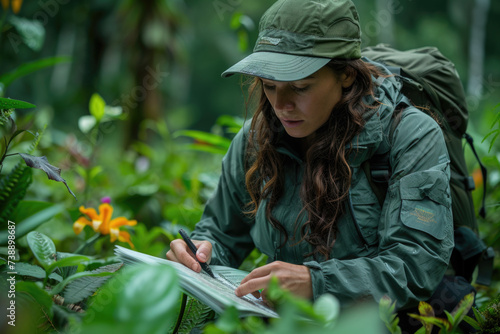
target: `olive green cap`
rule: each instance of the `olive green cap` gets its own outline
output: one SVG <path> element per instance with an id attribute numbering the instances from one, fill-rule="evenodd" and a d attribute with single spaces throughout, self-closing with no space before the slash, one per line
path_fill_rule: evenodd
<path id="1" fill-rule="evenodd" d="M 252 54 L 237 63 L 221 74 L 224 78 L 236 73 L 246 74 L 278 81 L 292 81 L 302 79 L 312 74 L 328 63 L 332 58 L 343 59 L 359 59 L 361 55 L 360 47 L 361 43 L 359 19 L 356 9 L 351 0 L 277 0 L 262 16 L 259 26 L 259 35 Z"/>

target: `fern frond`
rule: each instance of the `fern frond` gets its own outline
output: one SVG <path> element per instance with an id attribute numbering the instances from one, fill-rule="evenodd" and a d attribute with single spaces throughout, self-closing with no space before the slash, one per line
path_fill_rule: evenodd
<path id="1" fill-rule="evenodd" d="M 110 276 L 94 277 L 96 276 L 84 276 L 76 279 L 67 285 L 64 291 L 64 296 L 66 303 L 73 304 L 80 302 L 86 298 L 90 296 L 110 278 Z M 103 266 L 91 271 L 91 273 L 114 272 L 123 266 L 122 262 L 114 264 Z"/>
<path id="2" fill-rule="evenodd" d="M 0 127 L 2 127 L 10 122 L 10 116 L 14 110 L 15 109 L 8 109 L 6 110 L 1 110 L 0 113 Z"/>
<path id="3" fill-rule="evenodd" d="M 209 321 L 214 319 L 215 313 L 212 309 L 202 302 L 188 295 L 186 304 L 183 315 L 178 315 L 183 317 L 177 331 L 178 334 L 187 334 L 191 332 L 194 328 L 203 326 Z"/>
<path id="4" fill-rule="evenodd" d="M 46 128 L 46 126 L 39 132 L 37 132 L 33 141 L 30 146 L 30 147 L 26 153 L 31 155 L 34 152 L 38 145 L 44 132 Z"/>
<path id="5" fill-rule="evenodd" d="M 11 172 L 0 179 L 0 222 L 6 222 L 10 218 L 12 213 L 21 200 L 24 198 L 27 189 L 32 181 L 32 170 L 26 166 L 20 161 L 12 170 Z"/>

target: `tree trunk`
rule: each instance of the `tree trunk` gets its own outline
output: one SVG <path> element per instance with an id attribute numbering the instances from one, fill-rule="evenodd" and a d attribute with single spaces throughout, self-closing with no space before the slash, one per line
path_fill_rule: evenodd
<path id="1" fill-rule="evenodd" d="M 163 0 L 148 0 L 136 1 L 132 0 L 127 2 L 121 9 L 122 24 L 121 28 L 125 36 L 124 41 L 123 52 L 128 55 L 128 63 L 129 69 L 133 76 L 133 86 L 121 96 L 121 105 L 128 114 L 128 127 L 126 132 L 125 147 L 128 147 L 138 140 L 147 141 L 147 137 L 140 137 L 141 125 L 145 120 L 159 121 L 164 117 L 166 96 L 161 93 L 161 85 L 165 84 L 169 69 L 178 56 L 179 47 L 176 38 L 181 19 L 180 14 L 173 10 L 175 6 L 171 5 L 166 6 Z"/>
<path id="2" fill-rule="evenodd" d="M 469 45 L 469 73 L 467 87 L 467 94 L 471 96 L 478 97 L 482 96 L 483 86 L 483 76 L 485 52 L 485 39 L 487 18 L 490 4 L 490 0 L 475 0 L 475 4 L 473 9 Z"/>

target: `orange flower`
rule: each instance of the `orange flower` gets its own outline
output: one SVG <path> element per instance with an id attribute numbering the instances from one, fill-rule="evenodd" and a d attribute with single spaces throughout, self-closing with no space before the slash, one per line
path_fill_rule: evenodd
<path id="1" fill-rule="evenodd" d="M 12 0 L 11 2 L 12 10 L 15 14 L 19 13 L 20 10 L 22 5 L 23 0 Z"/>
<path id="2" fill-rule="evenodd" d="M 4 10 L 7 10 L 9 7 L 9 1 L 11 5 L 13 13 L 17 14 L 20 10 L 22 5 L 23 0 L 10 0 L 12 1 L 6 0 L 2 0 L 2 6 Z"/>
<path id="3" fill-rule="evenodd" d="M 99 206 L 99 215 L 94 208 L 86 208 L 82 205 L 79 209 L 81 213 L 87 216 L 90 220 L 85 217 L 80 217 L 74 222 L 73 227 L 75 234 L 79 234 L 86 225 L 91 226 L 95 232 L 98 232 L 104 235 L 109 234 L 111 242 L 118 240 L 121 242 L 127 242 L 133 249 L 134 247 L 130 240 L 130 234 L 125 231 L 120 231 L 119 227 L 124 225 L 133 226 L 137 224 L 137 220 L 129 220 L 124 217 L 120 217 L 113 219 L 111 219 L 113 211 L 113 207 L 108 203 L 104 203 Z"/>
<path id="4" fill-rule="evenodd" d="M 4 10 L 7 10 L 9 6 L 9 0 L 2 0 L 2 6 Z"/>

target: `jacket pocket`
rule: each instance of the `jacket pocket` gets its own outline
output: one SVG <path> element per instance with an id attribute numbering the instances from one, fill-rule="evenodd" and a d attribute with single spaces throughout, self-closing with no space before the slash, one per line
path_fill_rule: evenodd
<path id="1" fill-rule="evenodd" d="M 369 192 L 362 194 L 354 192 L 351 195 L 351 199 L 354 211 L 354 224 L 357 224 L 356 228 L 368 245 L 373 245 L 378 243 L 378 229 L 381 213 L 380 206 L 377 199 L 373 193 Z"/>
<path id="2" fill-rule="evenodd" d="M 449 185 L 445 172 L 434 170 L 428 170 L 410 174 L 400 179 L 401 208 L 400 219 L 405 226 L 424 232 L 439 240 L 443 240 L 446 236 L 448 229 L 447 224 L 452 223 L 451 200 L 449 192 Z"/>

